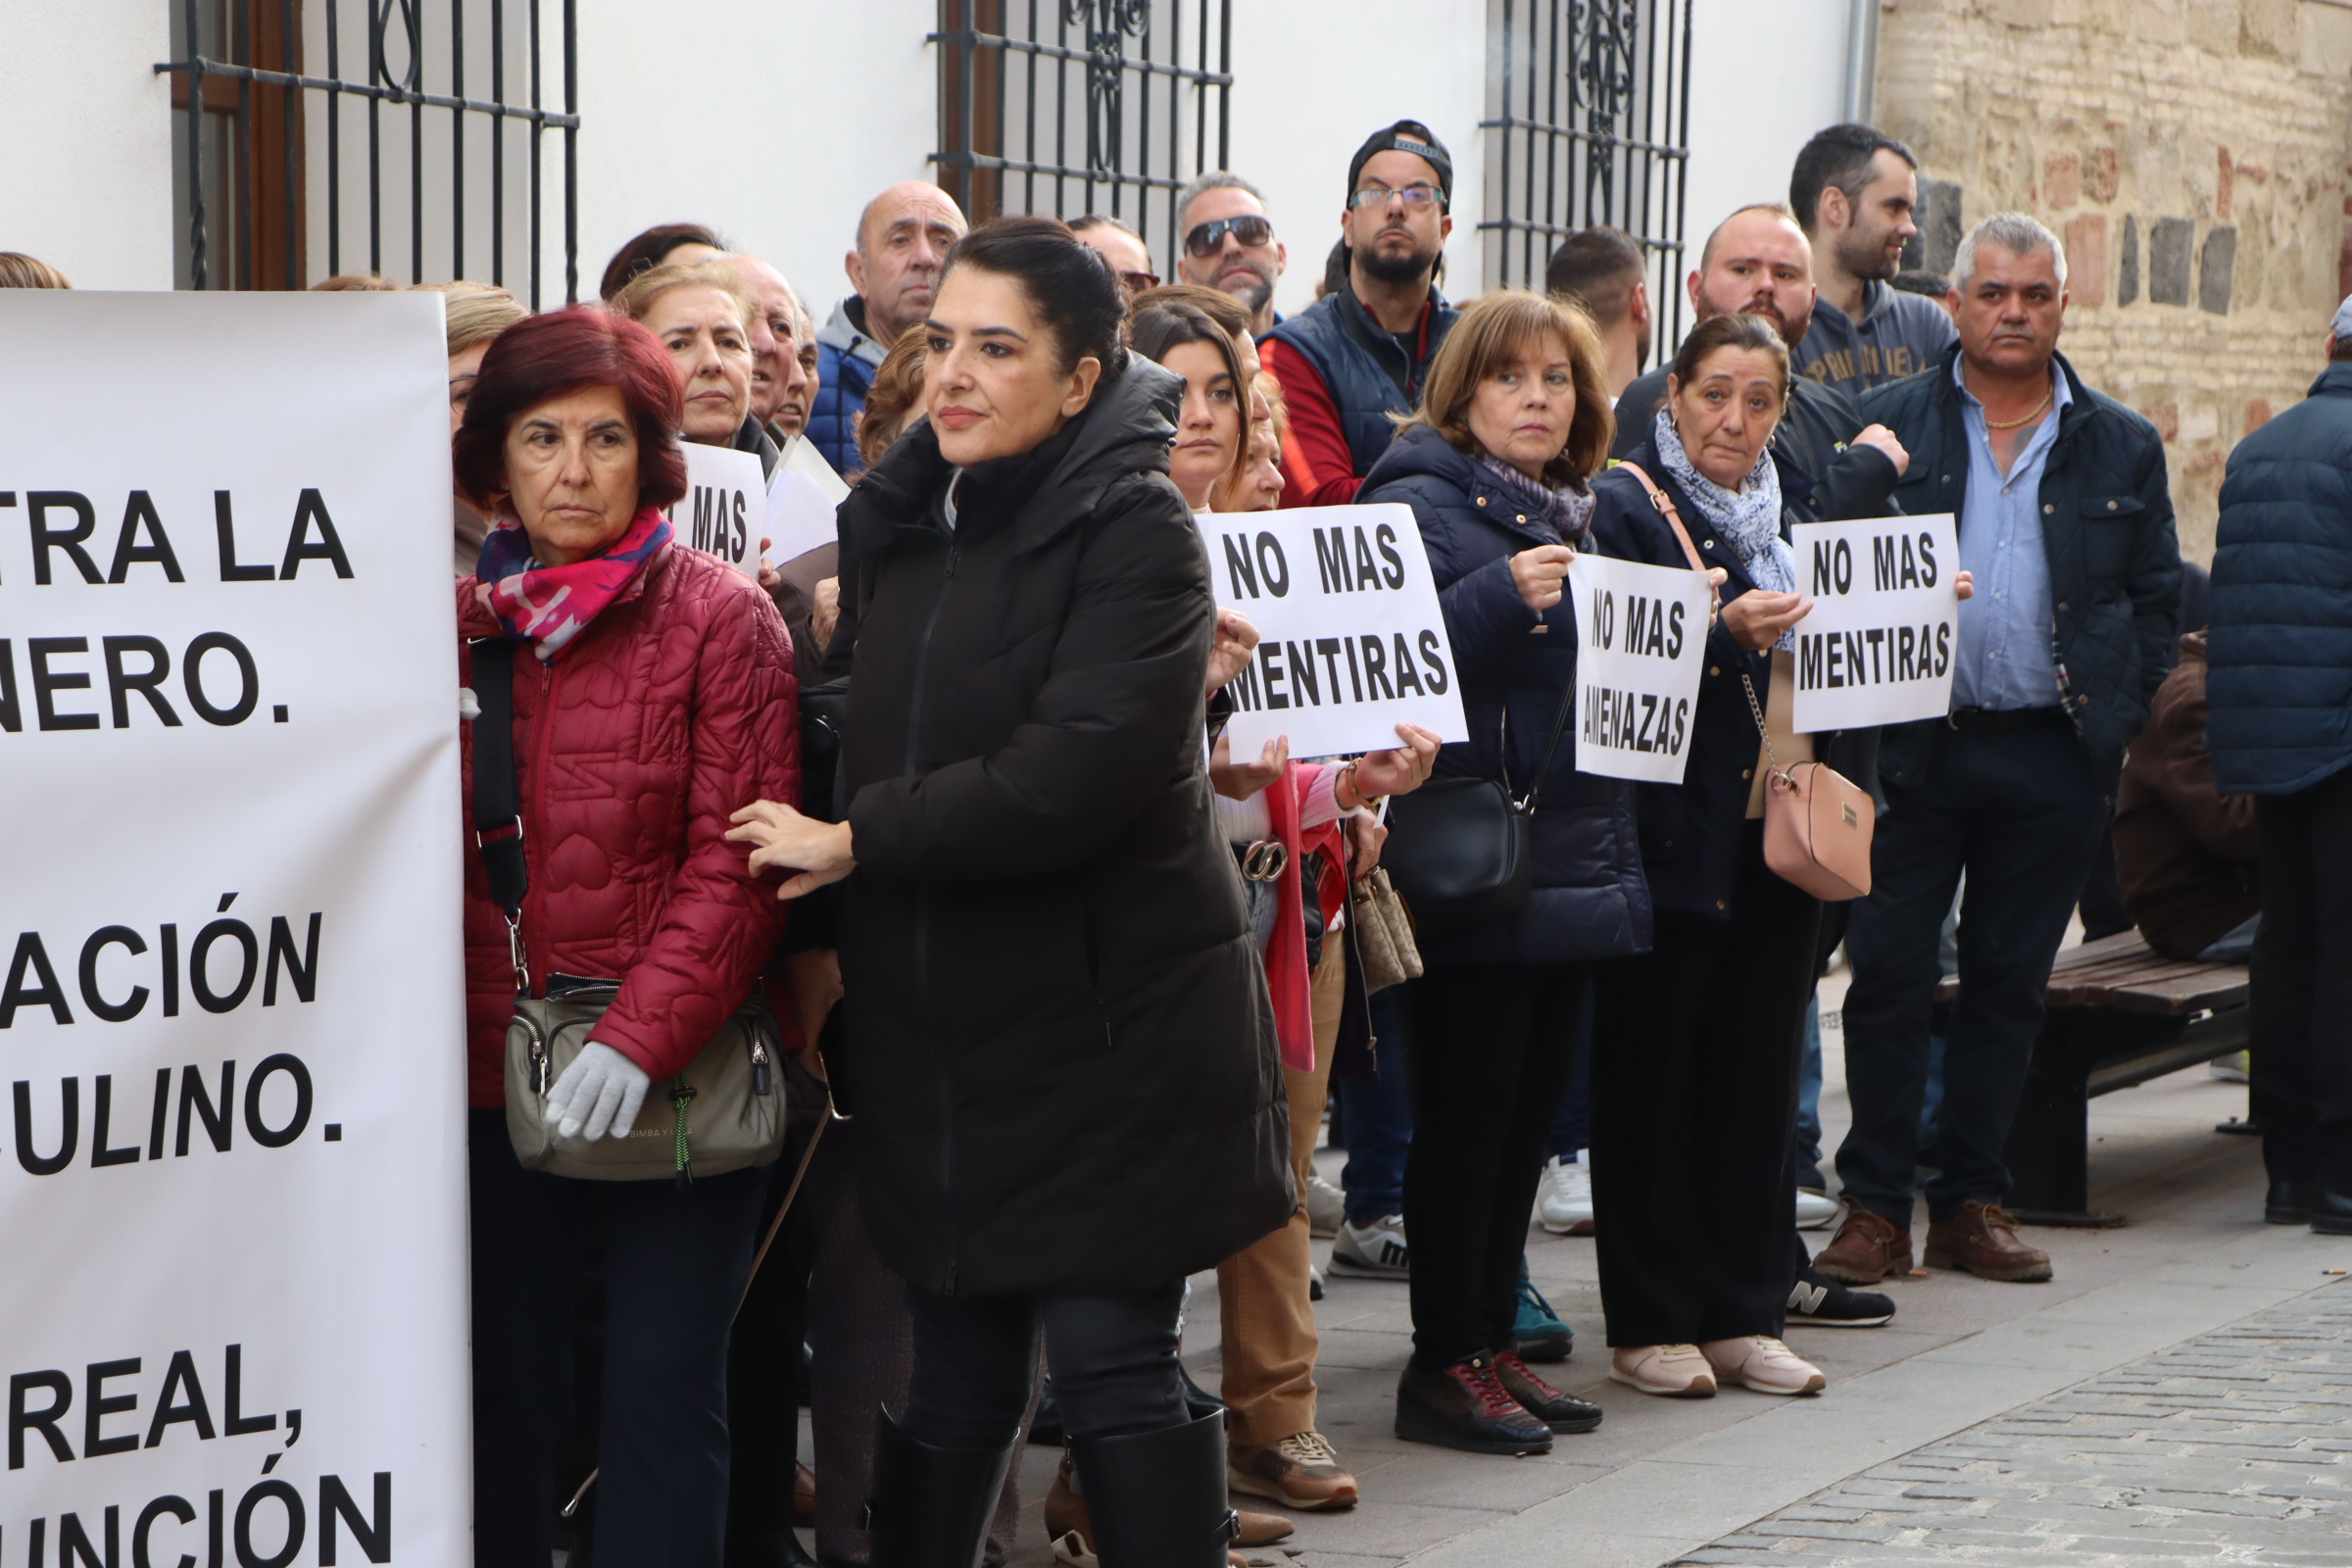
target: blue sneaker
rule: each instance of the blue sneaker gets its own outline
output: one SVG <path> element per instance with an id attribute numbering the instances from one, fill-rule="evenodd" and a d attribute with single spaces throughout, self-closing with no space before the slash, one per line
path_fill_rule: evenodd
<path id="1" fill-rule="evenodd" d="M 1523 1256 L 1518 1291 L 1518 1308 L 1514 1329 L 1515 1350 L 1520 1359 L 1531 1362 L 1556 1362 L 1568 1359 L 1573 1349 L 1573 1331 L 1557 1315 L 1544 1296 L 1535 1287 Z"/>

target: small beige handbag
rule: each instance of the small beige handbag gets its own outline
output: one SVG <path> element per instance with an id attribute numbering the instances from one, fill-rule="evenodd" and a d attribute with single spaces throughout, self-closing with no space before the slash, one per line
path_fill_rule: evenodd
<path id="1" fill-rule="evenodd" d="M 1348 921 L 1355 933 L 1355 953 L 1366 996 L 1423 975 L 1424 966 L 1404 904 L 1392 885 L 1386 870 L 1376 866 L 1369 874 L 1349 883 Z"/>

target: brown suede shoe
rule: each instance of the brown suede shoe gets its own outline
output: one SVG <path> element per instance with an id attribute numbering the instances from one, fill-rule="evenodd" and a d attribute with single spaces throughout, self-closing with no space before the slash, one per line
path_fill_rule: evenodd
<path id="1" fill-rule="evenodd" d="M 2022 1244 L 2015 1232 L 2016 1221 L 1999 1205 L 1969 1201 L 1956 1218 L 1931 1223 L 1924 1249 L 1924 1261 L 1927 1267 L 1962 1270 L 1989 1280 L 2008 1282 L 2047 1282 L 2053 1277 L 2047 1253 Z"/>
<path id="2" fill-rule="evenodd" d="M 1814 1257 L 1813 1268 L 1831 1279 L 1851 1285 L 1871 1285 L 1890 1277 L 1907 1277 L 1913 1263 L 1909 1230 L 1899 1229 L 1870 1210 L 1851 1206 L 1833 1243 Z"/>
<path id="3" fill-rule="evenodd" d="M 1260 1446 L 1229 1443 L 1229 1488 L 1231 1492 L 1266 1497 L 1301 1511 L 1335 1511 L 1353 1507 L 1359 1494 L 1355 1478 L 1344 1469 L 1329 1442 L 1319 1432 L 1307 1431 L 1283 1438 L 1274 1445 Z"/>

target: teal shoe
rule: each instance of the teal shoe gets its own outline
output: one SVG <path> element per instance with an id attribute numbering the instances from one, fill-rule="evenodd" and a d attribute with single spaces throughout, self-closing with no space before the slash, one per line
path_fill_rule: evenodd
<path id="1" fill-rule="evenodd" d="M 1518 1290 L 1518 1307 L 1514 1328 L 1515 1349 L 1520 1358 L 1529 1362 L 1559 1362 L 1570 1358 L 1573 1347 L 1573 1331 L 1557 1315 L 1544 1296 L 1535 1287 L 1523 1257 Z"/>

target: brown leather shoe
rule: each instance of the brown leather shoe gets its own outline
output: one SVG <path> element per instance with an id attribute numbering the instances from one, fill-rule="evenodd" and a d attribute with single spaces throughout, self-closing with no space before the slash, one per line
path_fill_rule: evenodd
<path id="1" fill-rule="evenodd" d="M 1813 1268 L 1830 1278 L 1851 1285 L 1871 1285 L 1890 1277 L 1907 1277 L 1913 1263 L 1909 1229 L 1899 1229 L 1870 1210 L 1851 1206 L 1833 1243 L 1813 1258 Z"/>
<path id="2" fill-rule="evenodd" d="M 806 1462 L 799 1462 L 795 1467 L 794 1514 L 796 1519 L 803 1522 L 813 1522 L 816 1511 L 816 1487 L 813 1471 Z"/>
<path id="3" fill-rule="evenodd" d="M 1962 1270 L 1989 1280 L 2008 1282 L 2046 1282 L 2053 1276 L 2047 1252 L 2025 1246 L 2016 1235 L 2014 1218 L 1998 1205 L 1969 1201 L 1957 1217 L 1931 1223 L 1924 1249 L 1924 1261 L 1927 1267 Z"/>

